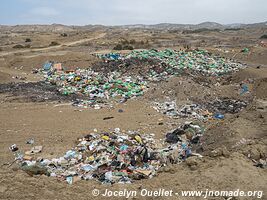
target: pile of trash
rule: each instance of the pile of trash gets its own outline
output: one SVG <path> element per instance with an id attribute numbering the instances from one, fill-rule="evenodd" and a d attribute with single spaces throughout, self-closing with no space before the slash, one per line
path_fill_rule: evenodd
<path id="1" fill-rule="evenodd" d="M 237 71 L 244 67 L 242 64 L 234 62 L 232 60 L 225 58 L 213 55 L 207 51 L 203 50 L 182 51 L 182 50 L 178 51 L 170 49 L 166 49 L 162 51 L 151 49 L 153 50 L 133 51 L 129 54 L 124 57 L 128 58 L 132 58 L 132 57 L 141 59 L 145 59 L 152 58 L 157 60 L 162 63 L 164 63 L 168 66 L 164 72 L 166 75 L 179 73 L 179 70 L 183 70 L 188 69 L 189 71 L 201 73 L 203 75 L 223 75 L 232 72 Z"/>
<path id="2" fill-rule="evenodd" d="M 174 117 L 179 115 L 177 109 L 176 101 L 168 101 L 164 102 L 161 103 L 159 102 L 154 102 L 153 104 L 153 108 L 158 112 L 159 112 L 168 116 Z"/>
<path id="3" fill-rule="evenodd" d="M 103 103 L 103 99 L 107 100 L 112 97 L 116 97 L 118 96 L 123 99 L 128 99 L 134 97 L 143 95 L 143 93 L 146 88 L 147 83 L 139 77 L 133 78 L 129 76 L 121 76 L 121 74 L 117 72 L 107 73 L 102 73 L 96 72 L 90 69 L 78 69 L 71 71 L 56 70 L 52 67 L 47 70 L 44 68 L 43 72 L 47 82 L 57 86 L 59 92 L 64 95 L 72 95 L 74 94 L 82 97 L 73 103 L 76 105 L 86 106 L 94 106 L 98 101 Z"/>
<path id="4" fill-rule="evenodd" d="M 213 113 L 209 111 L 209 110 L 202 107 L 201 105 L 197 104 L 193 104 L 189 105 L 185 105 L 179 110 L 178 114 L 180 117 L 187 118 L 192 117 L 190 118 L 202 120 L 204 121 L 210 119 L 212 119 L 213 115 Z"/>
<path id="5" fill-rule="evenodd" d="M 226 98 L 222 98 L 224 99 L 217 99 L 213 101 L 209 102 L 204 102 L 200 104 L 187 104 L 180 107 L 179 109 L 177 105 L 176 106 L 176 101 L 168 101 L 160 103 L 161 102 L 154 102 L 152 106 L 154 109 L 161 113 L 171 117 L 178 117 L 196 119 L 203 121 L 205 121 L 213 118 L 218 119 L 222 119 L 224 118 L 224 114 L 228 113 L 233 114 L 240 112 L 243 108 L 247 106 L 247 103 L 244 101 Z"/>
<path id="6" fill-rule="evenodd" d="M 133 59 L 145 60 L 149 60 L 152 62 L 150 66 L 144 67 L 142 75 L 145 79 L 152 81 L 158 81 L 166 79 L 174 75 L 178 75 L 182 73 L 186 70 L 191 73 L 199 73 L 206 76 L 214 75 L 218 76 L 233 72 L 245 67 L 241 63 L 237 63 L 229 59 L 214 55 L 213 55 L 207 51 L 198 49 L 190 51 L 184 51 L 182 50 L 178 51 L 170 49 L 161 50 L 152 49 L 148 50 L 139 51 L 133 50 L 130 54 L 123 55 L 116 53 L 105 54 L 101 55 L 97 55 L 97 57 L 101 58 L 107 63 L 111 62 L 111 69 L 113 66 L 117 66 L 117 70 L 123 70 L 122 67 L 127 68 Z M 118 65 L 115 65 L 117 61 Z"/>
<path id="7" fill-rule="evenodd" d="M 209 102 L 205 102 L 204 105 L 206 107 L 211 111 L 214 112 L 220 112 L 225 114 L 226 113 L 234 114 L 239 112 L 244 108 L 247 106 L 247 102 L 240 100 L 231 99 L 227 98 L 224 98 L 220 99 L 216 99 L 215 101 Z"/>
<path id="8" fill-rule="evenodd" d="M 160 103 L 155 101 L 152 107 L 159 112 L 168 116 L 173 117 L 178 117 L 187 118 L 196 119 L 200 120 L 205 121 L 209 119 L 212 119 L 213 115 L 214 114 L 210 112 L 202 106 L 198 104 L 188 104 L 181 106 L 183 107 L 178 108 L 177 104 L 176 106 L 176 101 L 168 101 Z"/>
<path id="9" fill-rule="evenodd" d="M 50 159 L 39 158 L 35 160 L 31 157 L 23 154 L 19 152 L 18 148 L 15 144 L 9 149 L 15 152 L 17 162 L 24 171 L 30 174 L 44 174 L 48 176 L 56 177 L 61 180 L 65 180 L 70 184 L 78 180 L 89 180 L 93 179 L 101 182 L 110 184 L 115 183 L 130 183 L 134 180 L 139 180 L 145 178 L 152 178 L 160 168 L 170 164 L 178 163 L 190 156 L 197 156 L 202 157 L 201 155 L 191 152 L 192 144 L 200 143 L 200 139 L 203 134 L 203 128 L 199 125 L 192 122 L 191 121 L 168 133 L 164 142 L 155 140 L 153 134 L 143 135 L 141 136 L 138 132 L 128 131 L 128 133 L 122 133 L 118 127 L 112 132 L 107 132 L 99 133 L 93 132 L 79 139 L 76 146 L 65 153 L 62 157 Z"/>

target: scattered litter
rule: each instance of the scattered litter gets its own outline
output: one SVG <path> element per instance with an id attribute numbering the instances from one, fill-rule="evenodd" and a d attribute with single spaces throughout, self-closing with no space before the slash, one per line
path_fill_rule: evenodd
<path id="1" fill-rule="evenodd" d="M 193 153 L 192 151 L 191 156 L 196 156 L 200 158 L 204 158 L 203 157 L 202 155 L 198 153 Z"/>
<path id="2" fill-rule="evenodd" d="M 55 63 L 54 62 L 53 67 L 56 71 L 60 71 L 63 70 L 62 65 L 61 63 Z"/>
<path id="3" fill-rule="evenodd" d="M 262 169 L 267 168 L 267 159 L 263 160 L 264 159 L 259 159 L 259 161 L 253 161 L 257 164 L 254 165 L 257 167 L 264 168 Z"/>
<path id="4" fill-rule="evenodd" d="M 167 115 L 168 116 L 177 116 L 179 115 L 177 110 L 177 106 L 175 101 L 167 101 L 162 103 L 156 102 L 155 101 L 153 108 L 159 112 L 160 112 Z"/>
<path id="5" fill-rule="evenodd" d="M 206 109 L 197 104 L 192 104 L 190 105 L 184 105 L 179 111 L 179 116 L 182 117 L 189 117 L 194 119 L 205 120 L 210 119 L 212 115 L 213 114 Z"/>
<path id="6" fill-rule="evenodd" d="M 27 77 L 17 76 L 12 76 L 13 79 L 23 80 L 27 80 Z"/>
<path id="7" fill-rule="evenodd" d="M 107 120 L 115 118 L 111 116 L 109 117 L 104 117 L 103 120 Z"/>
<path id="8" fill-rule="evenodd" d="M 23 158 L 24 160 L 28 160 L 30 161 L 34 158 L 28 155 L 24 155 Z"/>
<path id="9" fill-rule="evenodd" d="M 244 145 L 248 144 L 252 141 L 244 138 L 241 139 L 241 140 L 236 143 L 236 144 L 231 147 L 234 148 Z"/>
<path id="10" fill-rule="evenodd" d="M 41 146 L 36 146 L 32 147 L 30 151 L 26 151 L 25 154 L 28 155 L 32 155 L 38 153 L 40 153 L 41 152 L 43 147 Z"/>
<path id="11" fill-rule="evenodd" d="M 35 139 L 31 138 L 27 140 L 26 143 L 27 144 L 33 144 L 34 142 L 34 140 Z"/>
<path id="12" fill-rule="evenodd" d="M 12 145 L 8 148 L 13 152 L 17 151 L 18 149 L 17 145 L 15 144 Z"/>
<path id="13" fill-rule="evenodd" d="M 247 53 L 250 52 L 250 49 L 248 48 L 244 48 L 240 51 L 243 53 Z"/>
<path id="14" fill-rule="evenodd" d="M 185 124 L 180 127 L 176 129 L 171 132 L 167 133 L 166 138 L 166 142 L 169 143 L 176 143 L 183 140 L 182 137 L 182 136 L 186 136 L 191 142 L 195 144 L 199 142 L 200 137 L 203 135 L 204 131 L 204 130 L 200 125 L 192 123 L 193 122 L 186 122 Z"/>
<path id="15" fill-rule="evenodd" d="M 167 115 L 167 116 L 174 117 L 178 117 L 195 119 L 202 120 L 204 121 L 212 118 L 212 113 L 200 105 L 196 104 L 187 104 L 180 107 L 182 108 L 178 108 L 175 101 L 172 101 L 170 102 L 157 103 L 159 102 L 154 103 L 155 106 L 152 107 L 157 110 L 157 111 Z"/>
<path id="16" fill-rule="evenodd" d="M 205 102 L 197 104 L 188 104 L 184 105 L 179 108 L 178 108 L 175 101 L 167 101 L 162 103 L 156 102 L 153 103 L 152 107 L 159 112 L 171 117 L 180 117 L 187 118 L 196 119 L 204 121 L 214 118 L 219 119 L 223 119 L 224 115 L 222 114 L 229 113 L 234 114 L 240 112 L 243 108 L 247 106 L 247 103 L 243 101 L 225 98 L 221 99 L 217 99 L 213 101 L 209 102 Z"/>

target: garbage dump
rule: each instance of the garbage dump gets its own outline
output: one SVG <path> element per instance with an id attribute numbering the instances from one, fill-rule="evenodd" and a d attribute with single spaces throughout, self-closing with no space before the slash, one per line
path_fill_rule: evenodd
<path id="1" fill-rule="evenodd" d="M 199 125 L 193 122 L 189 122 L 166 134 L 166 138 L 163 142 L 155 139 L 153 134 L 146 134 L 141 136 L 138 132 L 130 131 L 126 133 L 122 133 L 118 127 L 113 132 L 91 133 L 79 139 L 76 146 L 65 153 L 62 157 L 50 159 L 40 158 L 36 160 L 29 156 L 18 151 L 18 147 L 10 149 L 15 153 L 17 162 L 23 170 L 30 174 L 43 174 L 57 178 L 66 181 L 71 184 L 78 180 L 97 180 L 103 183 L 111 184 L 116 183 L 130 183 L 134 181 L 155 176 L 159 169 L 169 164 L 179 163 L 189 157 L 197 154 L 192 153 L 191 148 L 193 144 L 200 143 L 200 139 L 203 134 L 204 129 Z"/>
<path id="2" fill-rule="evenodd" d="M 135 50 L 128 54 L 124 56 L 119 54 L 121 56 L 117 59 L 109 58 L 109 55 L 106 54 L 102 55 L 98 55 L 98 57 L 103 59 L 106 61 L 111 62 L 111 65 L 116 66 L 116 61 L 120 70 L 122 66 L 127 68 L 132 60 L 137 63 L 136 59 L 152 62 L 149 67 L 145 67 L 142 75 L 146 78 L 152 81 L 159 81 L 168 78 L 173 75 L 178 75 L 188 70 L 192 73 L 200 73 L 205 76 L 216 75 L 223 75 L 232 72 L 237 71 L 242 68 L 244 68 L 244 65 L 240 63 L 237 63 L 229 59 L 213 55 L 207 51 L 203 50 L 183 51 L 182 50 L 178 51 L 170 49 L 166 49 L 161 51 L 154 49 L 149 50 L 137 51 Z"/>
<path id="3" fill-rule="evenodd" d="M 165 80 L 175 75 L 181 75 L 185 72 L 190 73 L 196 73 L 204 75 L 213 75 L 217 76 L 236 71 L 244 67 L 242 64 L 234 62 L 228 59 L 213 55 L 205 50 L 179 51 L 168 49 L 161 51 L 153 49 L 152 50 L 134 51 L 124 56 L 117 53 L 113 53 L 98 55 L 96 55 L 106 62 L 96 64 L 88 69 L 64 70 L 60 63 L 45 62 L 42 72 L 48 82 L 57 86 L 60 93 L 66 95 L 74 94 L 83 97 L 75 101 L 74 105 L 86 106 L 93 106 L 97 105 L 97 108 L 102 107 L 100 104 L 104 105 L 106 100 L 119 96 L 124 99 L 128 99 L 134 97 L 142 95 L 148 84 L 152 81 L 158 81 Z"/>

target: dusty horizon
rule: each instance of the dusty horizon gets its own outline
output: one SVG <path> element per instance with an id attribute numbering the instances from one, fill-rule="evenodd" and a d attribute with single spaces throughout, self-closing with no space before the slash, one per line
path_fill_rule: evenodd
<path id="1" fill-rule="evenodd" d="M 91 24 L 114 25 L 149 24 L 169 23 L 182 24 L 197 24 L 208 21 L 215 21 L 221 24 L 233 24 L 237 23 L 248 24 L 255 23 L 267 20 L 267 16 L 266 12 L 267 2 L 263 0 L 257 0 L 253 1 L 245 0 L 238 0 L 234 1 L 226 0 L 219 0 L 215 1 L 209 0 L 203 0 L 199 1 L 195 0 L 184 1 L 178 0 L 147 0 L 143 1 L 139 0 L 133 1 L 113 0 L 109 1 L 79 0 L 73 1 L 69 0 L 59 1 L 46 0 L 48 1 L 36 0 L 15 0 L 2 2 L 0 10 L 0 24 L 16 25 L 23 24 L 54 24 L 52 23 L 71 25 L 82 25 Z"/>

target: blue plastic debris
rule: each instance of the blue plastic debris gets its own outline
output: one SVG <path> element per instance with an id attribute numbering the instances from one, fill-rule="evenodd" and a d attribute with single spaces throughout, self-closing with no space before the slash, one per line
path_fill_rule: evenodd
<path id="1" fill-rule="evenodd" d="M 64 156 L 65 159 L 70 159 L 75 157 L 76 153 L 75 151 L 71 150 L 69 150 L 69 152 L 68 150 Z"/>
<path id="2" fill-rule="evenodd" d="M 102 59 L 107 60 L 118 60 L 122 58 L 122 56 L 118 53 L 107 53 L 109 54 L 97 55 L 97 56 Z"/>
<path id="3" fill-rule="evenodd" d="M 214 118 L 219 119 L 224 119 L 224 115 L 219 113 L 216 113 L 214 116 Z"/>
<path id="4" fill-rule="evenodd" d="M 128 145 L 122 144 L 124 145 L 120 146 L 120 150 L 122 151 L 126 151 L 128 149 Z"/>
<path id="5" fill-rule="evenodd" d="M 248 92 L 249 91 L 248 86 L 249 85 L 243 84 L 241 87 L 241 95 L 242 95 Z"/>
<path id="6" fill-rule="evenodd" d="M 73 182 L 73 177 L 72 176 L 68 176 L 67 175 L 66 180 L 68 184 L 72 184 Z"/>
<path id="7" fill-rule="evenodd" d="M 95 170 L 96 169 L 92 166 L 88 164 L 84 165 L 81 167 L 84 171 L 86 171 L 87 172 Z"/>
<path id="8" fill-rule="evenodd" d="M 46 62 L 45 64 L 44 62 L 43 69 L 43 70 L 47 71 L 51 70 L 52 66 L 52 63 L 50 62 Z"/>

